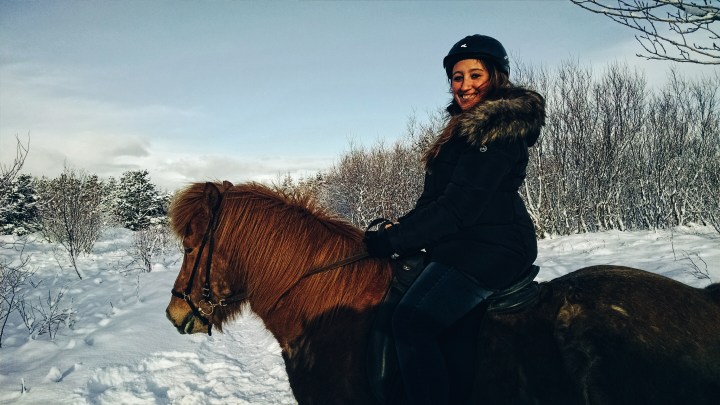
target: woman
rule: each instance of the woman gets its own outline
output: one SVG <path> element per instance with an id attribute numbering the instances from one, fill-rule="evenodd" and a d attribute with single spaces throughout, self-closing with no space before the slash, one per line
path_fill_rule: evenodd
<path id="1" fill-rule="evenodd" d="M 408 404 L 447 404 L 449 396 L 448 376 L 437 338 L 445 329 L 468 313 L 495 290 L 508 286 L 536 259 L 537 247 L 533 223 L 517 191 L 526 175 L 528 148 L 537 141 L 545 119 L 544 100 L 538 93 L 514 86 L 509 81 L 509 63 L 507 54 L 500 42 L 488 36 L 471 35 L 455 44 L 443 61 L 454 98 L 447 109 L 450 115 L 448 124 L 423 157 L 426 169 L 424 189 L 413 210 L 385 229 L 367 232 L 365 242 L 371 257 L 389 257 L 394 254 L 407 255 L 425 249 L 428 254 L 427 266 L 400 302 L 393 317 L 393 328 Z"/>

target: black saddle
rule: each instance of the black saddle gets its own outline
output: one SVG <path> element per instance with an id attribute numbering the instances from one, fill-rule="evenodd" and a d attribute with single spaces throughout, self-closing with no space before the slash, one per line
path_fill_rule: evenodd
<path id="1" fill-rule="evenodd" d="M 369 337 L 366 363 L 368 380 L 372 391 L 379 403 L 384 404 L 394 403 L 401 393 L 400 377 L 391 324 L 393 312 L 403 295 L 425 267 L 424 255 L 398 259 L 393 261 L 394 278 L 376 313 Z M 495 292 L 484 301 L 485 312 L 504 313 L 519 311 L 537 302 L 540 288 L 538 283 L 534 281 L 540 269 L 537 265 L 532 265 L 522 273 L 518 281 L 508 288 Z M 471 333 L 478 331 L 476 327 L 461 329 Z"/>

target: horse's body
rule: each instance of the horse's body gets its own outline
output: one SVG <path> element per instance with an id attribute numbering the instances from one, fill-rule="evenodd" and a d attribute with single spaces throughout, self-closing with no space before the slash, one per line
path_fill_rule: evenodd
<path id="1" fill-rule="evenodd" d="M 484 315 L 475 350 L 468 352 L 477 359 L 472 404 L 715 404 L 720 398 L 720 283 L 700 290 L 651 273 L 625 267 L 597 266 L 582 269 L 541 285 L 539 303 L 518 313 Z M 191 277 L 193 264 L 207 261 L 209 255 L 198 248 L 219 212 L 209 284 L 214 300 L 239 295 L 243 298 L 224 306 L 217 304 L 207 318 L 216 327 L 239 313 L 246 301 L 280 343 L 293 393 L 300 404 L 374 404 L 365 374 L 366 341 L 373 315 L 390 281 L 391 273 L 388 261 L 369 259 L 307 278 L 294 285 L 305 272 L 362 251 L 361 232 L 346 223 L 333 219 L 303 199 L 278 194 L 256 183 L 237 186 L 195 184 L 179 195 L 171 210 L 172 224 L 188 251 L 174 289 L 193 287 L 186 300 L 202 307 L 201 285 L 207 277 L 201 272 Z M 187 302 L 173 297 L 167 310 L 168 317 L 182 333 L 208 332 L 208 327 L 202 324 Z"/>

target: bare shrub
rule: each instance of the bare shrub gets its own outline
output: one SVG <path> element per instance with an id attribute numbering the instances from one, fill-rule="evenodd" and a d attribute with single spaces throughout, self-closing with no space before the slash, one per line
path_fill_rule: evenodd
<path id="1" fill-rule="evenodd" d="M 54 340 L 59 330 L 64 326 L 70 328 L 74 325 L 76 312 L 72 305 L 66 306 L 63 299 L 65 298 L 65 289 L 61 287 L 61 290 L 55 294 L 49 289 L 44 300 L 39 297 L 37 305 L 31 303 L 25 299 L 20 300 L 18 311 L 31 337 L 35 339 L 39 336 L 47 334 L 50 340 Z"/>
<path id="2" fill-rule="evenodd" d="M 2 337 L 10 314 L 17 310 L 22 300 L 20 293 L 21 289 L 28 281 L 33 271 L 28 265 L 29 257 L 22 254 L 25 246 L 24 241 L 16 242 L 8 242 L 0 241 L 0 250 L 13 250 L 19 252 L 18 261 L 13 261 L 4 257 L 0 257 L 0 319 L 2 323 L 0 327 L 0 349 L 2 345 Z M 13 163 L 7 164 L 0 163 L 0 190 L 8 190 L 22 168 L 29 149 L 29 141 L 24 145 L 16 137 L 16 154 Z"/>
<path id="3" fill-rule="evenodd" d="M 409 118 L 405 136 L 389 147 L 381 142 L 368 148 L 353 145 L 328 172 L 317 177 L 306 187 L 314 192 L 323 203 L 337 214 L 346 218 L 359 227 L 364 227 L 372 220 L 379 217 L 395 219 L 411 210 L 421 193 L 424 175 L 424 168 L 421 162 L 422 154 L 438 134 L 445 122 L 444 112 L 438 111 L 428 114 L 428 121 L 420 122 L 413 116 Z"/>
<path id="4" fill-rule="evenodd" d="M 545 94 L 547 102 L 547 124 L 536 147 L 530 149 L 530 160 L 527 177 L 521 193 L 534 220 L 540 236 L 598 231 L 610 229 L 659 229 L 696 222 L 711 223 L 718 215 L 718 201 L 720 157 L 720 109 L 718 105 L 718 78 L 687 79 L 671 71 L 667 85 L 657 90 L 650 91 L 642 74 L 619 64 L 611 64 L 605 71 L 598 75 L 574 62 L 565 62 L 548 75 L 544 70 L 537 72 L 525 67 L 521 76 Z"/>
<path id="5" fill-rule="evenodd" d="M 0 349 L 2 346 L 2 341 L 4 329 L 11 314 L 23 305 L 23 297 L 22 290 L 29 282 L 34 270 L 28 266 L 30 257 L 23 254 L 25 243 L 21 241 L 17 243 L 8 243 L 0 242 L 0 249 L 4 250 L 8 249 L 14 251 L 10 253 L 19 258 L 13 261 L 4 257 L 0 257 L 0 323 Z"/>
<path id="6" fill-rule="evenodd" d="M 389 149 L 381 144 L 368 149 L 353 147 L 329 172 L 325 178 L 325 186 L 322 191 L 321 198 L 335 212 L 361 227 L 378 217 L 396 218 L 411 209 L 419 195 L 423 174 L 418 155 L 407 145 L 398 143 Z"/>
<path id="7" fill-rule="evenodd" d="M 73 169 L 66 166 L 63 173 L 58 177 L 51 180 L 43 179 L 38 182 L 38 192 L 40 196 L 39 210 L 43 233 L 48 240 L 60 244 L 67 254 L 71 264 L 79 278 L 83 279 L 77 265 L 77 260 L 80 255 L 90 253 L 101 232 L 103 223 L 102 200 L 102 185 L 97 176 L 89 175 L 82 171 Z"/>
<path id="8" fill-rule="evenodd" d="M 22 168 L 25 160 L 29 151 L 29 138 L 27 143 L 23 144 L 17 136 L 16 138 L 16 152 L 14 160 L 11 163 L 7 164 L 0 163 L 0 189 L 5 189 L 12 183 Z"/>
<path id="9" fill-rule="evenodd" d="M 158 224 L 133 232 L 133 244 L 129 254 L 132 259 L 130 270 L 140 270 L 144 272 L 151 272 L 158 255 L 163 255 L 171 251 L 179 251 L 179 246 L 176 239 L 171 233 L 168 226 Z"/>

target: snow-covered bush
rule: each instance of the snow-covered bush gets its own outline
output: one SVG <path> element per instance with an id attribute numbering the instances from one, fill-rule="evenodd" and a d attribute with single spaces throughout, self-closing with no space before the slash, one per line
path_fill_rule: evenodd
<path id="1" fill-rule="evenodd" d="M 76 312 L 71 303 L 67 306 L 64 301 L 66 290 L 62 289 L 54 295 L 48 288 L 47 295 L 45 298 L 38 298 L 37 305 L 26 299 L 20 300 L 18 311 L 31 337 L 35 339 L 39 336 L 47 334 L 50 340 L 54 340 L 59 330 L 64 326 L 70 328 L 74 325 Z"/>
<path id="2" fill-rule="evenodd" d="M 574 62 L 566 62 L 554 69 L 518 65 L 513 70 L 516 83 L 537 90 L 546 97 L 547 121 L 539 142 L 531 149 L 526 181 L 520 191 L 541 237 L 608 230 L 655 229 L 698 223 L 715 225 L 720 232 L 720 106 L 720 77 L 687 79 L 672 71 L 664 87 L 654 89 L 649 87 L 642 73 L 620 64 L 611 64 L 600 75 Z M 310 188 L 329 208 L 361 227 L 376 217 L 396 218 L 412 208 L 421 190 L 423 176 L 420 158 L 448 118 L 439 112 L 429 116 L 427 121 L 419 123 L 412 117 L 407 127 L 410 136 L 390 147 L 380 144 L 370 148 L 353 147 L 327 172 L 318 177 L 321 181 L 310 181 Z"/>
<path id="3" fill-rule="evenodd" d="M 131 269 L 139 269 L 145 272 L 151 272 L 156 258 L 161 255 L 164 255 L 172 251 L 180 251 L 180 246 L 177 239 L 171 233 L 168 224 L 155 224 L 137 231 L 133 233 L 133 244 L 129 255 L 133 258 Z"/>
<path id="4" fill-rule="evenodd" d="M 38 207 L 44 236 L 49 240 L 62 246 L 78 276 L 82 278 L 77 266 L 77 259 L 80 254 L 90 253 L 102 230 L 103 225 L 102 198 L 102 184 L 96 175 L 89 175 L 82 171 L 66 167 L 61 175 L 52 180 L 40 179 L 37 184 L 37 190 L 40 198 Z"/>

